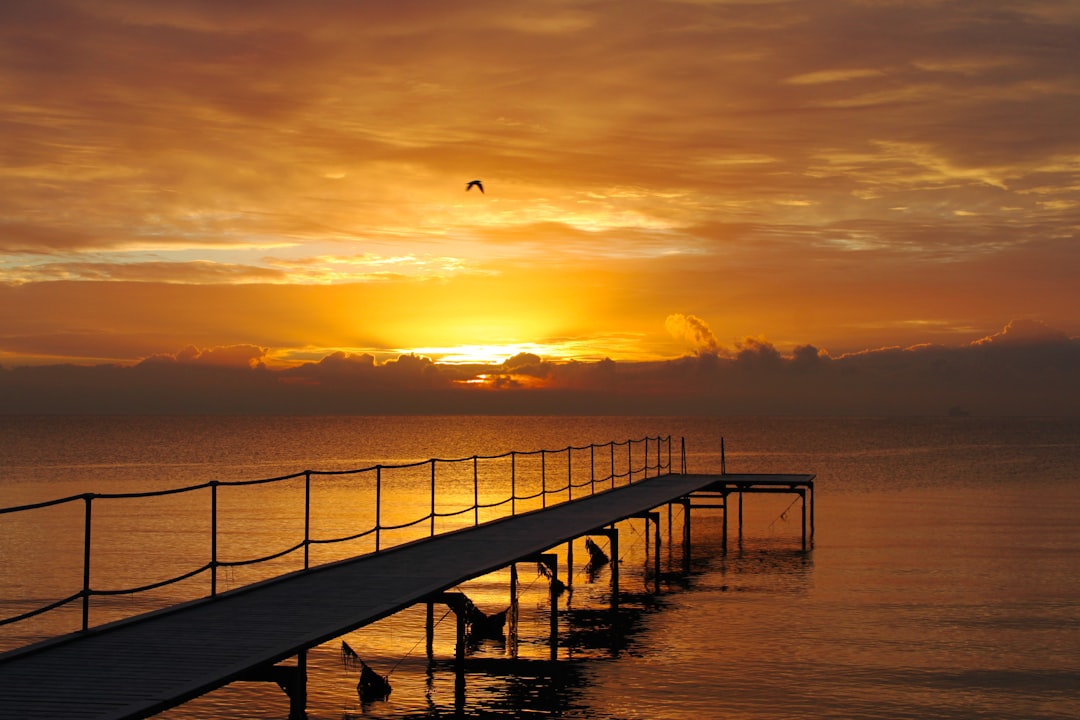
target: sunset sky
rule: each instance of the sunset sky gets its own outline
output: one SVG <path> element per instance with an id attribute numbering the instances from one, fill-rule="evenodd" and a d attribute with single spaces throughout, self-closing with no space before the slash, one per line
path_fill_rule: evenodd
<path id="1" fill-rule="evenodd" d="M 0 5 L 0 404 L 0 412 L 119 411 L 514 411 L 944 412 L 1080 413 L 1080 5 L 1073 0 L 546 0 L 245 1 L 5 0 Z M 485 194 L 464 187 L 481 178 Z"/>

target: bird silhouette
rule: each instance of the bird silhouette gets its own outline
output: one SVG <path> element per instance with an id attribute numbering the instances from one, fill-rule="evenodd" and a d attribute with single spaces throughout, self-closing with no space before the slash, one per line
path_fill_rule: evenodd
<path id="1" fill-rule="evenodd" d="M 484 189 L 481 181 L 479 179 L 473 180 L 467 183 L 466 187 L 466 191 L 469 191 L 474 186 L 478 188 L 482 194 L 484 193 Z"/>

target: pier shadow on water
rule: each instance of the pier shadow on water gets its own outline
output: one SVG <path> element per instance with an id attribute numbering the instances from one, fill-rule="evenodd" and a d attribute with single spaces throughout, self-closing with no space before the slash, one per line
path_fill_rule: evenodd
<path id="1" fill-rule="evenodd" d="M 613 609 L 604 595 L 606 572 L 599 573 L 591 584 L 577 586 L 561 599 L 558 614 L 559 659 L 553 660 L 543 657 L 549 651 L 548 638 L 534 631 L 547 625 L 549 609 L 540 603 L 523 609 L 522 625 L 531 628 L 515 641 L 486 639 L 473 644 L 461 667 L 449 656 L 427 661 L 418 657 L 396 671 L 394 693 L 385 703 L 355 703 L 343 709 L 342 719 L 377 718 L 514 718 L 527 717 L 608 718 L 637 717 L 612 710 L 607 704 L 595 707 L 594 681 L 628 663 L 663 662 L 662 655 L 687 653 L 686 637 L 674 638 L 665 646 L 666 627 L 680 623 L 678 616 L 688 607 L 696 607 L 698 596 L 713 598 L 717 591 L 748 600 L 752 593 L 806 594 L 812 580 L 812 554 L 792 549 L 789 537 L 773 541 L 760 539 L 731 547 L 727 556 L 704 552 L 691 565 L 691 573 L 664 572 L 661 593 L 652 592 L 654 578 L 639 569 L 627 575 L 629 588 L 620 593 L 618 609 Z M 510 656 L 508 647 L 516 647 L 519 657 Z"/>

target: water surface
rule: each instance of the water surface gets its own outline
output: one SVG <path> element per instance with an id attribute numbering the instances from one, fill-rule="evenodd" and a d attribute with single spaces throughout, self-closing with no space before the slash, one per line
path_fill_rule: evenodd
<path id="1" fill-rule="evenodd" d="M 625 524 L 620 535 L 625 601 L 612 633 L 606 570 L 591 580 L 581 569 L 587 554 L 577 545 L 574 591 L 560 599 L 560 663 L 557 671 L 538 661 L 547 656 L 548 591 L 534 568 L 521 564 L 521 622 L 516 665 L 505 662 L 515 649 L 492 641 L 476 648 L 463 703 L 455 693 L 452 616 L 438 606 L 434 665 L 425 656 L 423 607 L 411 609 L 342 638 L 394 684 L 390 700 L 362 706 L 355 692 L 356 670 L 341 666 L 339 640 L 310 651 L 310 718 L 514 717 L 637 718 L 1075 718 L 1080 701 L 1080 425 L 1075 420 L 963 418 L 498 418 L 0 417 L 0 505 L 8 506 L 87 492 L 120 492 L 283 475 L 310 468 L 330 470 L 566 446 L 669 434 L 685 439 L 690 472 L 719 472 L 721 436 L 731 472 L 808 472 L 817 474 L 817 530 L 813 551 L 800 553 L 798 508 L 788 496 L 748 496 L 742 540 L 720 553 L 720 514 L 702 510 L 693 517 L 694 571 L 688 579 L 670 578 L 659 597 L 649 591 L 642 521 Z M 101 508 L 102 582 L 136 582 L 148 573 L 164 572 L 207 537 L 205 504 L 174 498 L 149 501 L 137 511 Z M 78 507 L 56 511 L 32 528 L 0 520 L 0 596 L 4 609 L 66 589 L 80 546 Z M 234 497 L 233 553 L 280 542 L 302 518 L 302 488 L 285 483 Z M 270 684 L 238 683 L 161 715 L 167 718 L 285 718 L 288 700 Z M 316 511 L 327 530 L 366 519 L 371 506 L 363 483 L 338 481 L 320 484 Z M 471 581 L 461 589 L 488 611 L 509 604 L 506 572 Z M 206 591 L 201 579 L 192 586 L 119 599 L 95 612 L 130 614 L 170 600 L 170 593 Z M 78 620 L 64 612 L 30 628 L 0 628 L 4 648 Z M 400 498 L 417 494 L 415 479 L 401 479 Z M 665 540 L 664 561 L 677 569 L 680 558 Z M 236 586 L 249 580 L 239 571 L 222 582 Z M 451 487 L 439 502 L 458 502 Z"/>

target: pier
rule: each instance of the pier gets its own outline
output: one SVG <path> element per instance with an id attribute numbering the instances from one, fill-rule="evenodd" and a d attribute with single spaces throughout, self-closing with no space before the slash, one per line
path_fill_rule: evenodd
<path id="1" fill-rule="evenodd" d="M 649 476 L 649 446 L 646 441 L 643 477 L 635 480 L 630 464 L 626 485 L 600 487 L 592 476 L 587 495 L 488 521 L 466 527 L 343 560 L 304 569 L 250 585 L 153 612 L 94 627 L 52 639 L 0 655 L 0 718 L 93 718 L 98 720 L 148 717 L 238 680 L 276 681 L 288 696 L 290 717 L 303 718 L 306 695 L 306 650 L 418 603 L 446 603 L 458 616 L 457 660 L 463 659 L 465 622 L 461 599 L 448 591 L 461 582 L 522 562 L 545 562 L 554 584 L 561 572 L 551 549 L 584 537 L 605 535 L 612 543 L 612 606 L 618 603 L 618 522 L 641 517 L 655 524 L 656 560 L 659 564 L 661 508 L 682 505 L 683 568 L 689 570 L 692 508 L 723 507 L 725 548 L 729 496 L 746 493 L 787 492 L 802 496 L 804 550 L 813 538 L 813 475 L 704 475 L 670 471 L 670 437 L 666 466 L 657 442 L 655 474 Z M 556 602 L 552 591 L 551 658 L 557 658 Z M 574 484 L 572 476 L 563 490 L 570 491 Z"/>

